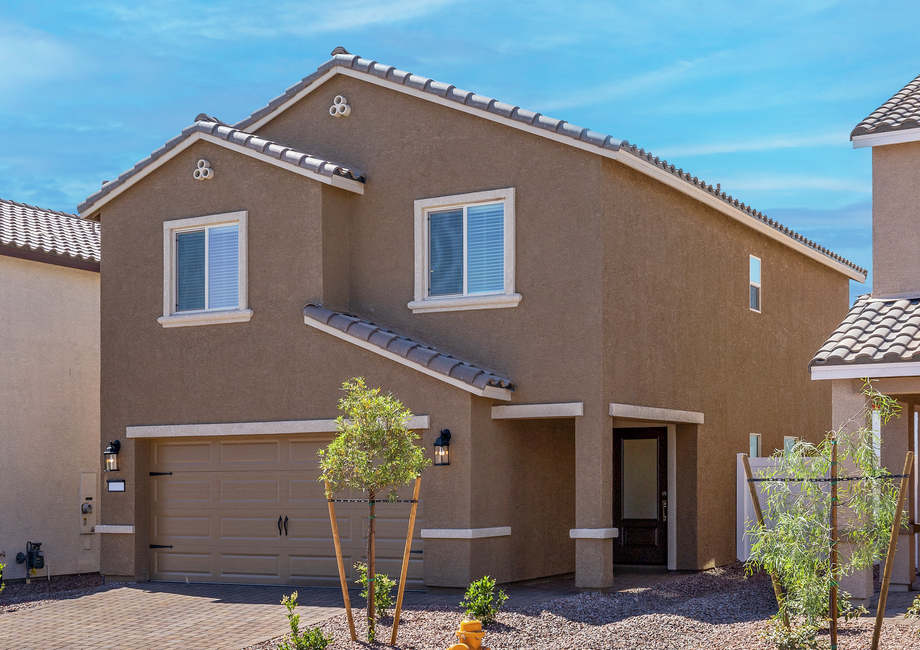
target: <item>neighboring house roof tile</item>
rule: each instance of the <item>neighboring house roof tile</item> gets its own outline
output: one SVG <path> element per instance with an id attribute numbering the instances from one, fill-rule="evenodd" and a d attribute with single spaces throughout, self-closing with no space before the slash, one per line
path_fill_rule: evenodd
<path id="1" fill-rule="evenodd" d="M 320 175 L 329 177 L 336 176 L 363 183 L 366 179 L 364 174 L 354 169 L 294 149 L 228 125 L 201 113 L 195 123 L 184 129 L 180 135 L 172 139 L 159 149 L 114 180 L 104 183 L 101 189 L 89 197 L 77 209 L 82 213 L 108 194 L 197 132 L 220 138 L 231 145 L 253 151 L 264 156 L 279 160 L 294 167 L 299 167 Z"/>
<path id="2" fill-rule="evenodd" d="M 356 316 L 327 309 L 320 305 L 311 303 L 306 306 L 303 311 L 306 320 L 315 322 L 335 329 L 349 337 L 368 343 L 404 359 L 406 363 L 468 385 L 481 391 L 491 388 L 509 390 L 513 390 L 514 386 L 511 380 L 496 373 L 482 368 L 430 347 Z"/>
<path id="3" fill-rule="evenodd" d="M 66 258 L 79 259 L 98 264 L 101 259 L 100 225 L 71 214 L 49 210 L 0 198 L 0 245 L 8 247 L 41 252 Z"/>
<path id="4" fill-rule="evenodd" d="M 830 366 L 920 361 L 920 298 L 878 300 L 867 294 L 859 297 L 843 321 L 812 359 L 810 366 Z"/>
<path id="5" fill-rule="evenodd" d="M 920 127 L 920 75 L 910 82 L 890 99 L 859 123 L 853 130 L 850 137 L 885 132 L 911 129 Z"/>
<path id="6" fill-rule="evenodd" d="M 337 47 L 332 58 L 321 65 L 316 71 L 288 89 L 265 106 L 236 124 L 235 128 L 246 129 L 273 112 L 313 84 L 331 69 L 338 67 L 362 72 L 397 85 L 406 86 L 479 110 L 546 130 L 603 149 L 626 152 L 707 193 L 788 237 L 865 276 L 867 271 L 837 254 L 779 223 L 722 191 L 718 184 L 714 187 L 637 146 L 626 141 L 515 106 L 499 102 L 492 98 L 457 89 L 453 86 L 425 77 L 415 75 L 351 54 L 334 54 L 342 49 Z"/>

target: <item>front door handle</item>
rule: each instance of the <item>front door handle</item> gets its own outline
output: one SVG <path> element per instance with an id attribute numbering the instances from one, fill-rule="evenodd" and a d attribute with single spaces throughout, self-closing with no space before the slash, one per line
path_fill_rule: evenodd
<path id="1" fill-rule="evenodd" d="M 662 521 L 666 522 L 667 520 L 667 499 L 663 498 L 661 502 L 662 516 Z"/>
<path id="2" fill-rule="evenodd" d="M 286 516 L 285 515 L 283 524 L 284 528 L 284 535 L 288 537 L 288 517 Z"/>
<path id="3" fill-rule="evenodd" d="M 281 536 L 282 532 L 282 518 L 279 514 L 279 518 L 277 524 L 279 533 L 279 537 Z"/>

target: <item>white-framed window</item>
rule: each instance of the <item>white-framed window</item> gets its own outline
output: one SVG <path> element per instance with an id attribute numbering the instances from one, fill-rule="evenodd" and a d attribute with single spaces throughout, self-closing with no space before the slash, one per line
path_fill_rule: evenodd
<path id="1" fill-rule="evenodd" d="M 784 448 L 783 450 L 784 454 L 790 453 L 796 444 L 799 440 L 799 437 L 789 436 L 784 436 Z"/>
<path id="2" fill-rule="evenodd" d="M 761 259 L 752 255 L 750 257 L 750 310 L 757 312 L 761 312 Z"/>
<path id="3" fill-rule="evenodd" d="M 515 194 L 513 188 L 495 190 L 415 201 L 415 299 L 407 305 L 415 313 L 513 307 L 520 302 L 521 296 L 515 292 L 514 278 L 515 256 Z"/>
<path id="4" fill-rule="evenodd" d="M 759 434 L 751 433 L 749 439 L 749 458 L 757 458 L 761 457 L 761 435 Z"/>
<path id="5" fill-rule="evenodd" d="M 173 327 L 249 321 L 253 313 L 248 307 L 247 244 L 247 211 L 227 213 L 168 221 L 163 224 L 164 267 L 163 316 L 157 321 L 165 327 Z"/>

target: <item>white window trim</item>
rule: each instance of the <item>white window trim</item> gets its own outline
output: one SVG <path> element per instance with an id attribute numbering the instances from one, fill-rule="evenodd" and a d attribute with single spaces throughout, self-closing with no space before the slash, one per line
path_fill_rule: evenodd
<path id="1" fill-rule="evenodd" d="M 754 457 L 758 458 L 762 457 L 762 435 L 757 433 L 750 433 L 749 436 L 749 448 L 748 453 L 750 450 L 750 440 L 756 437 L 757 441 L 757 452 L 758 452 L 756 456 L 751 456 L 749 453 L 749 457 L 755 458 Z"/>
<path id="2" fill-rule="evenodd" d="M 758 309 L 750 308 L 751 311 L 758 313 L 762 313 L 763 304 L 762 285 L 762 276 L 763 270 L 762 259 L 754 255 L 749 255 L 749 287 L 756 287 L 758 290 Z M 754 282 L 750 272 L 750 262 L 755 259 L 757 260 L 760 266 L 760 273 L 761 277 L 759 282 Z M 748 301 L 750 307 L 750 291 L 749 289 Z"/>
<path id="3" fill-rule="evenodd" d="M 515 307 L 520 303 L 522 295 L 515 293 L 515 192 L 514 187 L 459 195 L 416 200 L 414 204 L 415 222 L 415 299 L 407 305 L 415 313 L 438 312 Z M 429 279 L 428 265 L 429 253 L 429 230 L 427 226 L 427 219 L 429 212 L 451 207 L 498 201 L 504 202 L 504 290 L 498 293 L 442 297 L 428 297 Z"/>
<path id="4" fill-rule="evenodd" d="M 164 328 L 205 325 L 223 323 L 247 322 L 251 319 L 253 311 L 248 308 L 248 257 L 247 234 L 248 212 L 244 210 L 184 219 L 166 221 L 163 225 L 163 267 L 164 271 L 163 294 L 163 316 L 157 319 Z M 219 309 L 176 312 L 174 307 L 176 303 L 176 273 L 175 234 L 180 231 L 208 226 L 230 225 L 238 224 L 239 248 L 239 306 L 235 309 Z"/>

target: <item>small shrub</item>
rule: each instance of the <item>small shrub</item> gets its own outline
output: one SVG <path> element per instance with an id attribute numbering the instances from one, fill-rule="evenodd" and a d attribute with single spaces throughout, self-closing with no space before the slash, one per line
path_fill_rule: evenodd
<path id="1" fill-rule="evenodd" d="M 294 592 L 289 596 L 284 596 L 281 602 L 288 610 L 287 616 L 291 630 L 290 635 L 284 639 L 278 647 L 279 650 L 324 650 L 333 640 L 332 636 L 325 636 L 319 628 L 312 628 L 300 632 L 299 625 L 300 615 L 294 613 L 297 606 L 298 592 Z"/>
<path id="2" fill-rule="evenodd" d="M 917 596 L 914 600 L 911 606 L 907 611 L 906 618 L 920 618 L 920 596 Z M 918 636 L 920 636 L 920 630 L 918 630 Z"/>
<path id="3" fill-rule="evenodd" d="M 771 622 L 771 626 L 761 636 L 768 642 L 774 644 L 778 650 L 825 650 L 817 638 L 819 627 L 804 621 L 800 626 L 787 628 L 780 620 L 776 619 Z"/>
<path id="4" fill-rule="evenodd" d="M 392 590 L 396 585 L 396 581 L 389 578 L 388 575 L 381 573 L 376 573 L 374 578 L 375 586 L 375 596 L 376 612 L 379 618 L 385 614 L 387 609 L 393 607 L 393 599 Z M 367 582 L 368 574 L 368 568 L 365 563 L 359 562 L 354 565 L 359 574 L 357 582 L 363 589 L 360 595 L 367 600 L 368 596 Z"/>
<path id="5" fill-rule="evenodd" d="M 2 581 L 2 577 L 3 569 L 4 569 L 6 565 L 4 564 L 0 564 L 0 592 L 2 592 L 5 586 L 5 585 Z"/>
<path id="6" fill-rule="evenodd" d="M 479 580 L 471 583 L 460 604 L 466 617 L 478 620 L 483 624 L 487 625 L 495 621 L 495 616 L 508 597 L 502 590 L 495 593 L 496 581 L 488 576 L 485 576 Z"/>

